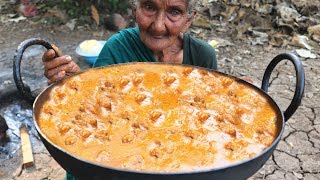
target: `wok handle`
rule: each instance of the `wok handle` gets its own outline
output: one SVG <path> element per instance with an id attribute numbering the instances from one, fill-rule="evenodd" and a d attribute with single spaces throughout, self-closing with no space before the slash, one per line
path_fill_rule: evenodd
<path id="1" fill-rule="evenodd" d="M 294 114 L 301 102 L 304 93 L 305 83 L 305 75 L 303 66 L 301 62 L 297 56 L 292 53 L 285 53 L 277 55 L 272 61 L 271 61 L 266 70 L 263 77 L 261 89 L 267 93 L 268 92 L 269 82 L 270 77 L 272 73 L 272 72 L 277 65 L 277 64 L 283 60 L 288 60 L 292 62 L 295 68 L 296 74 L 296 84 L 294 96 L 290 104 L 284 112 L 285 121 L 289 120 L 290 117 Z"/>
<path id="2" fill-rule="evenodd" d="M 28 102 L 33 103 L 35 99 L 35 97 L 33 97 L 31 91 L 29 87 L 24 85 L 24 84 L 21 77 L 21 62 L 23 55 L 24 51 L 30 46 L 35 45 L 41 45 L 48 49 L 53 49 L 56 53 L 56 55 L 57 57 L 61 55 L 61 53 L 56 46 L 42 39 L 36 38 L 31 38 L 22 42 L 18 47 L 16 51 L 14 56 L 13 67 L 13 72 L 14 80 L 18 90 L 21 94 Z"/>

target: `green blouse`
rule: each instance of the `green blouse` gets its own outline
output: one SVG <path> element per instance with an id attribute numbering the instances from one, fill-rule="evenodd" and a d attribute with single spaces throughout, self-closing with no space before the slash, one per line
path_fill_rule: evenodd
<path id="1" fill-rule="evenodd" d="M 94 67 L 106 66 L 107 65 L 123 63 L 132 62 L 157 62 L 151 50 L 144 45 L 140 39 L 139 34 L 139 28 L 130 28 L 122 30 L 110 37 L 107 41 L 105 45 L 99 55 L 94 65 Z M 215 50 L 207 43 L 203 41 L 193 37 L 188 34 L 184 34 L 183 43 L 183 64 L 193 65 L 213 69 L 217 69 L 217 63 L 216 59 Z"/>

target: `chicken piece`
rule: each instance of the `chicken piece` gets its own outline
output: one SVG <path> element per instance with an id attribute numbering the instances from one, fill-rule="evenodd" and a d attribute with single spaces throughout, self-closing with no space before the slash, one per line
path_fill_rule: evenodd
<path id="1" fill-rule="evenodd" d="M 80 89 L 80 85 L 79 82 L 75 81 L 71 81 L 66 84 L 67 87 L 76 91 L 78 91 Z"/>
<path id="2" fill-rule="evenodd" d="M 85 106 L 82 102 L 79 107 L 79 111 L 81 112 L 85 112 L 86 107 Z"/>
<path id="3" fill-rule="evenodd" d="M 218 126 L 220 130 L 227 134 L 228 134 L 232 137 L 236 137 L 237 133 L 235 128 L 234 125 L 225 123 L 220 123 L 216 126 Z"/>
<path id="4" fill-rule="evenodd" d="M 147 125 L 145 123 L 141 122 L 133 122 L 132 125 L 133 128 L 143 130 L 148 130 L 149 129 Z"/>
<path id="5" fill-rule="evenodd" d="M 55 108 L 49 105 L 44 105 L 43 108 L 43 112 L 50 115 L 53 115 L 54 113 Z"/>
<path id="6" fill-rule="evenodd" d="M 128 134 L 122 137 L 122 143 L 129 143 L 133 141 L 134 139 L 134 135 L 132 134 Z"/>
<path id="7" fill-rule="evenodd" d="M 237 94 L 232 90 L 230 90 L 226 93 L 228 93 L 228 97 L 234 100 L 238 100 L 235 98 L 237 98 Z"/>
<path id="8" fill-rule="evenodd" d="M 242 150 L 250 144 L 246 141 L 242 140 L 234 140 L 236 141 L 231 141 L 226 144 L 225 145 L 225 149 L 230 150 L 228 151 L 233 151 L 233 152 L 235 151 Z"/>
<path id="9" fill-rule="evenodd" d="M 241 123 L 241 119 L 240 118 L 242 117 L 233 116 L 229 114 L 225 113 L 223 114 L 221 114 L 221 118 L 225 121 L 227 121 L 231 123 L 231 124 L 238 125 Z"/>
<path id="10" fill-rule="evenodd" d="M 143 157 L 144 156 L 138 155 L 133 155 L 129 157 L 128 157 L 126 161 L 121 165 L 124 168 L 128 168 L 133 169 L 131 168 L 138 169 L 143 166 L 143 165 L 145 161 Z"/>
<path id="11" fill-rule="evenodd" d="M 157 111 L 153 111 L 148 115 L 150 115 L 150 119 L 153 121 L 155 121 L 159 118 L 161 118 L 159 117 L 163 114 L 161 112 Z"/>
<path id="12" fill-rule="evenodd" d="M 54 95 L 54 98 L 56 101 L 57 102 L 61 101 L 66 97 L 66 93 L 65 93 L 60 89 L 56 90 L 56 91 Z"/>
<path id="13" fill-rule="evenodd" d="M 198 71 L 201 75 L 205 76 L 208 75 L 208 70 L 203 69 L 199 69 Z"/>
<path id="14" fill-rule="evenodd" d="M 103 91 L 108 91 L 109 89 L 109 91 L 113 89 L 114 89 L 114 84 L 110 83 L 112 82 L 106 81 L 100 86 L 100 89 Z"/>
<path id="15" fill-rule="evenodd" d="M 188 67 L 184 69 L 183 72 L 184 75 L 189 75 L 193 70 L 193 68 L 192 67 Z"/>
<path id="16" fill-rule="evenodd" d="M 171 85 L 176 79 L 176 77 L 167 75 L 163 77 L 163 82 L 167 85 Z"/>
<path id="17" fill-rule="evenodd" d="M 105 151 L 103 151 L 99 153 L 96 158 L 96 161 L 103 163 L 110 162 L 112 159 L 109 153 Z"/>
<path id="18" fill-rule="evenodd" d="M 99 111 L 98 112 L 98 108 L 94 105 L 90 103 L 81 103 L 79 107 L 79 111 L 82 112 L 87 112 L 87 113 L 89 112 L 93 114 L 97 115 Z"/>
<path id="19" fill-rule="evenodd" d="M 87 125 L 87 123 L 85 119 L 84 115 L 83 115 L 79 113 L 80 114 L 76 114 L 73 120 L 71 120 L 72 123 L 82 127 L 86 127 Z"/>
<path id="20" fill-rule="evenodd" d="M 109 131 L 107 130 L 99 130 L 94 133 L 94 137 L 98 139 L 103 142 L 105 141 L 109 141 L 111 140 Z"/>
<path id="21" fill-rule="evenodd" d="M 132 116 L 133 116 L 131 112 L 127 111 L 122 111 L 124 112 L 121 112 L 120 116 L 122 116 L 120 117 L 129 121 L 130 120 L 132 120 Z"/>
<path id="22" fill-rule="evenodd" d="M 196 106 L 205 108 L 207 106 L 203 98 L 199 96 L 195 96 L 193 99 L 193 102 L 190 103 L 191 106 Z"/>
<path id="23" fill-rule="evenodd" d="M 91 112 L 93 114 L 97 115 L 98 114 L 98 110 L 96 106 L 90 103 L 89 102 L 86 106 L 86 112 Z"/>
<path id="24" fill-rule="evenodd" d="M 76 114 L 75 116 L 75 120 L 83 120 L 83 116 L 80 114 Z"/>
<path id="25" fill-rule="evenodd" d="M 96 128 L 98 123 L 97 119 L 93 118 L 89 118 L 88 121 L 88 122 L 91 126 Z"/>
<path id="26" fill-rule="evenodd" d="M 87 139 L 91 134 L 91 132 L 87 130 L 83 129 L 82 130 L 78 132 L 80 136 L 81 136 L 83 140 Z"/>
<path id="27" fill-rule="evenodd" d="M 235 81 L 229 78 L 225 77 L 226 78 L 222 78 L 221 83 L 226 89 L 228 87 Z"/>
<path id="28" fill-rule="evenodd" d="M 226 146 L 224 146 L 226 150 L 232 151 L 232 152 L 237 150 L 239 147 L 235 142 L 232 141 L 226 144 L 224 145 Z"/>
<path id="29" fill-rule="evenodd" d="M 134 85 L 138 85 L 143 81 L 143 77 L 141 76 L 136 75 L 136 77 L 135 75 L 132 79 L 132 81 Z"/>
<path id="30" fill-rule="evenodd" d="M 185 136 L 192 139 L 196 139 L 199 135 L 200 134 L 196 131 L 192 130 L 188 130 L 185 132 Z"/>
<path id="31" fill-rule="evenodd" d="M 64 134 L 68 132 L 71 128 L 69 125 L 62 124 L 58 124 L 57 126 L 58 130 L 61 134 Z"/>
<path id="32" fill-rule="evenodd" d="M 223 115 L 217 115 L 216 118 L 215 118 L 218 123 L 220 123 L 224 122 L 224 118 L 225 119 Z"/>
<path id="33" fill-rule="evenodd" d="M 68 136 L 66 137 L 64 143 L 65 141 L 65 145 L 72 145 L 76 143 L 77 142 L 77 138 L 74 136 Z"/>
<path id="34" fill-rule="evenodd" d="M 200 112 L 197 112 L 198 120 L 203 123 L 210 117 L 210 114 L 202 111 L 198 111 Z"/>
<path id="35" fill-rule="evenodd" d="M 199 103 L 204 103 L 204 99 L 202 97 L 196 96 L 194 98 L 194 102 Z"/>
<path id="36" fill-rule="evenodd" d="M 107 110 L 111 111 L 112 109 L 112 105 L 111 100 L 107 99 L 97 99 L 97 101 L 98 105 L 99 105 L 106 109 Z"/>
<path id="37" fill-rule="evenodd" d="M 138 94 L 136 97 L 136 102 L 139 103 L 140 103 L 146 99 L 148 97 L 144 94 Z"/>
<path id="38" fill-rule="evenodd" d="M 163 150 L 159 148 L 155 148 L 150 151 L 150 155 L 156 158 L 161 158 L 164 154 Z"/>
<path id="39" fill-rule="evenodd" d="M 105 120 L 105 122 L 109 123 L 111 125 L 115 123 L 115 120 L 113 116 L 110 115 L 109 114 Z"/>
<path id="40" fill-rule="evenodd" d="M 121 78 L 120 81 L 120 85 L 122 88 L 127 85 L 129 84 L 130 80 L 127 78 Z"/>
<path id="41" fill-rule="evenodd" d="M 270 146 L 273 142 L 275 138 L 273 138 L 275 137 L 268 134 L 268 133 L 262 130 L 258 130 L 257 135 L 258 133 L 258 135 L 257 139 L 263 144 L 267 146 Z"/>

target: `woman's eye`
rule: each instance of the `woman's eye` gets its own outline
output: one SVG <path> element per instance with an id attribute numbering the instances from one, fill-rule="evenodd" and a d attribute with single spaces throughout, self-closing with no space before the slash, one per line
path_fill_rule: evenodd
<path id="1" fill-rule="evenodd" d="M 153 5 L 151 4 L 146 4 L 145 3 L 144 8 L 149 11 L 154 11 L 155 9 Z"/>
<path id="2" fill-rule="evenodd" d="M 176 9 L 171 9 L 173 10 L 168 11 L 168 15 L 169 19 L 173 21 L 177 21 L 181 18 L 183 13 L 181 11 Z"/>
<path id="3" fill-rule="evenodd" d="M 177 16 L 181 14 L 180 11 L 176 10 L 171 10 L 170 13 L 171 16 Z"/>

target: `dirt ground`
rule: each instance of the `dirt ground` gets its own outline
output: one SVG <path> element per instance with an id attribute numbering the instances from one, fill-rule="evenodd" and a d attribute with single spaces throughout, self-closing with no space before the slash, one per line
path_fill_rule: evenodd
<path id="1" fill-rule="evenodd" d="M 319 91 L 320 87 L 320 50 L 316 48 L 313 52 L 319 57 L 315 59 L 307 59 L 301 58 L 305 70 L 306 86 L 303 100 L 301 105 L 295 113 L 286 124 L 285 132 L 277 148 L 273 155 L 265 165 L 254 175 L 254 179 L 304 179 L 313 180 L 320 179 L 320 95 Z M 14 84 L 12 73 L 12 67 L 13 57 L 15 50 L 22 41 L 29 38 L 39 37 L 57 45 L 61 49 L 64 54 L 70 54 L 79 64 L 83 70 L 91 67 L 75 54 L 75 49 L 80 42 L 87 39 L 93 39 L 106 40 L 113 32 L 106 31 L 102 28 L 94 30 L 85 29 L 87 28 L 71 30 L 65 26 L 54 27 L 43 24 L 32 23 L 34 22 L 26 20 L 17 23 L 0 23 L 0 91 Z M 216 48 L 218 57 L 218 70 L 236 76 L 248 76 L 252 78 L 255 85 L 260 86 L 264 72 L 269 62 L 278 54 L 293 52 L 298 48 L 290 46 L 282 47 L 270 47 L 266 45 L 251 45 L 249 40 L 234 40 L 230 37 L 230 33 L 205 30 L 208 35 L 205 40 L 216 40 L 220 42 L 220 46 Z M 21 169 L 21 151 L 17 151 L 15 156 L 10 160 L 2 162 L 3 163 L 0 167 L 0 179 L 63 179 L 65 175 L 65 171 L 55 162 L 45 148 L 41 148 L 34 152 L 35 166 L 25 169 Z M 292 99 L 295 85 L 295 74 L 294 69 L 290 62 L 284 62 L 279 65 L 273 73 L 269 95 L 274 98 L 284 111 Z M 46 81 L 43 75 L 41 59 L 41 55 L 43 49 L 36 48 L 30 51 L 26 59 L 22 60 L 22 74 L 26 83 L 30 85 L 32 89 L 46 87 Z"/>

